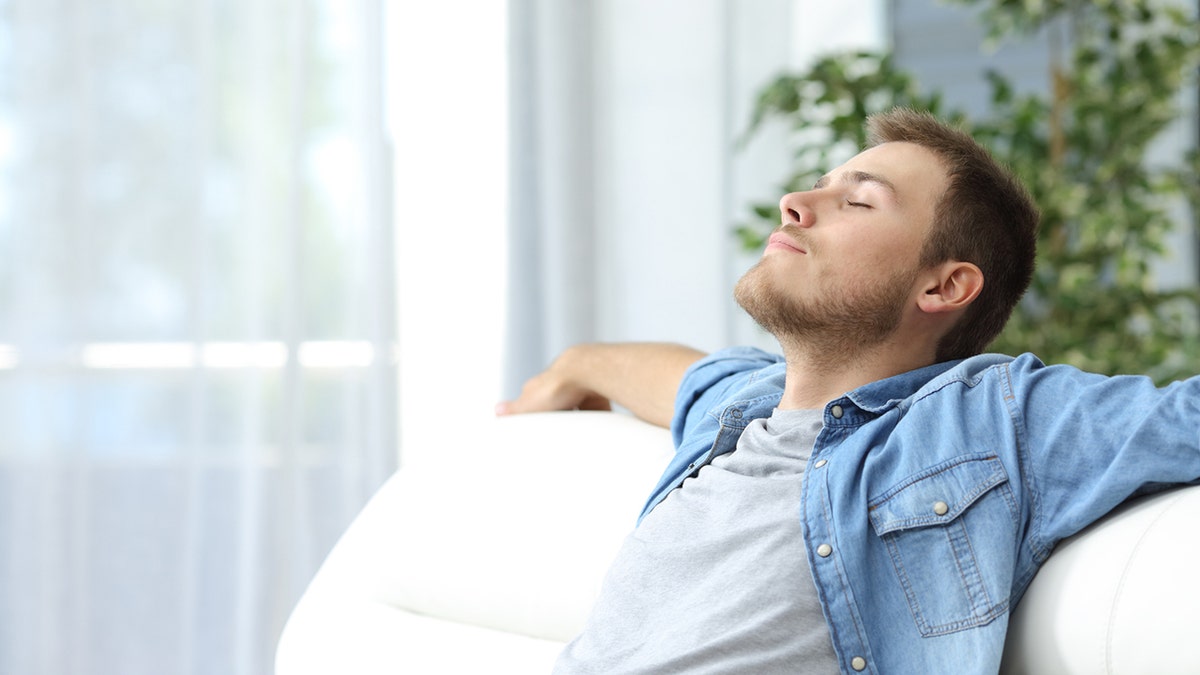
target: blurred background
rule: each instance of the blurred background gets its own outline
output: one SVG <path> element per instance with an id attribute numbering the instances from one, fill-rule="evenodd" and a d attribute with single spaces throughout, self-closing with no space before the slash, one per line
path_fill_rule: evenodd
<path id="1" fill-rule="evenodd" d="M 452 451 L 467 428 L 571 343 L 589 340 L 672 340 L 710 351 L 735 342 L 773 346 L 729 298 L 733 283 L 757 256 L 734 233 L 759 203 L 776 201 L 793 167 L 793 126 L 768 120 L 749 132 L 761 91 L 783 73 L 802 72 L 827 53 L 852 49 L 886 53 L 924 90 L 941 90 L 946 106 L 984 117 L 994 102 L 983 73 L 996 68 L 1020 94 L 1053 94 L 1052 67 L 1066 31 L 1036 27 L 1023 37 L 989 41 L 979 13 L 1000 2 L 747 0 L 0 0 L 0 672 L 18 674 L 269 674 L 276 640 L 289 612 L 338 535 L 398 464 Z M 1148 268 L 1157 287 L 1190 288 L 1197 282 L 1196 229 L 1181 196 Z M 1186 79 L 1143 162 L 1168 164 L 1196 146 L 1196 88 Z"/>

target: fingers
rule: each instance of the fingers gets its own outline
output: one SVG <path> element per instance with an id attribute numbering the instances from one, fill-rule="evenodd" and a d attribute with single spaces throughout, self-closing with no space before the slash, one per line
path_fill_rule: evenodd
<path id="1" fill-rule="evenodd" d="M 537 412 L 572 410 L 611 410 L 611 404 L 608 399 L 588 390 L 563 386 L 545 373 L 530 379 L 524 386 L 519 398 L 498 403 L 495 407 L 495 415 L 500 416 Z"/>
<path id="2" fill-rule="evenodd" d="M 528 379 L 524 384 L 518 398 L 501 402 L 495 406 L 495 413 L 500 416 L 524 413 L 569 410 L 611 410 L 611 404 L 608 398 L 597 393 L 597 382 L 601 382 L 611 368 L 607 361 L 590 356 L 597 350 L 586 345 L 578 345 L 564 351 L 546 370 Z"/>
<path id="3" fill-rule="evenodd" d="M 500 416 L 545 411 L 557 409 L 552 407 L 535 405 L 522 398 L 511 400 L 503 401 L 495 405 L 495 415 Z"/>
<path id="4" fill-rule="evenodd" d="M 574 410 L 595 411 L 612 411 L 611 401 L 598 396 L 588 398 L 574 406 L 531 406 L 525 405 L 519 400 L 503 401 L 496 404 L 494 410 L 496 416 L 502 416 L 538 412 Z"/>
<path id="5" fill-rule="evenodd" d="M 612 411 L 612 405 L 610 400 L 596 394 L 592 394 L 587 397 L 577 405 L 577 410 L 602 411 Z"/>

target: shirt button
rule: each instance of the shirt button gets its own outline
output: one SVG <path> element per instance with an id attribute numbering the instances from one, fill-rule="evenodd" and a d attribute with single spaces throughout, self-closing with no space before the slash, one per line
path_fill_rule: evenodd
<path id="1" fill-rule="evenodd" d="M 827 460 L 823 459 L 820 459 L 814 463 L 814 468 L 821 468 L 827 464 Z"/>
<path id="2" fill-rule="evenodd" d="M 941 516 L 946 514 L 949 510 L 948 505 L 942 501 L 938 501 L 933 504 L 933 510 L 936 515 Z"/>
<path id="3" fill-rule="evenodd" d="M 816 551 L 818 556 L 824 558 L 829 557 L 832 553 L 832 547 L 828 544 L 822 544 L 818 546 Z"/>
<path id="4" fill-rule="evenodd" d="M 843 408 L 839 405 L 833 405 L 830 411 L 831 415 L 836 419 L 842 419 L 844 412 Z"/>
<path id="5" fill-rule="evenodd" d="M 863 671 L 866 667 L 866 662 L 864 658 L 860 657 L 853 657 L 850 664 L 855 671 Z"/>

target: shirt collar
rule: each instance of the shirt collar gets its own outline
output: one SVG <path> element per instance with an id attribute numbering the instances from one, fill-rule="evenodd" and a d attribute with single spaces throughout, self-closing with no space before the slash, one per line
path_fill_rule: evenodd
<path id="1" fill-rule="evenodd" d="M 859 408 L 870 413 L 881 414 L 914 394 L 926 384 L 958 365 L 963 360 L 955 360 L 935 364 L 876 381 L 860 387 L 845 395 Z"/>

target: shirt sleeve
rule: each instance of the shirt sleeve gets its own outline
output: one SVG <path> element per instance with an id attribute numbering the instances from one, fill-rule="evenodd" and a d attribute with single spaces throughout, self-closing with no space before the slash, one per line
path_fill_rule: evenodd
<path id="1" fill-rule="evenodd" d="M 1028 354 L 1012 362 L 1009 372 L 1009 410 L 1023 435 L 1022 462 L 1027 468 L 1027 481 L 1036 505 L 1034 533 L 1047 546 L 1085 527 L 1128 498 L 1200 480 L 1200 376 L 1158 388 L 1147 376 L 1100 376 L 1066 366 L 1046 366 Z"/>
<path id="2" fill-rule="evenodd" d="M 783 361 L 783 357 L 757 348 L 741 346 L 719 350 L 693 364 L 685 373 L 677 393 L 671 427 L 674 444 L 678 448 L 688 429 L 713 406 L 723 399 L 727 393 L 746 382 L 754 372 Z"/>

